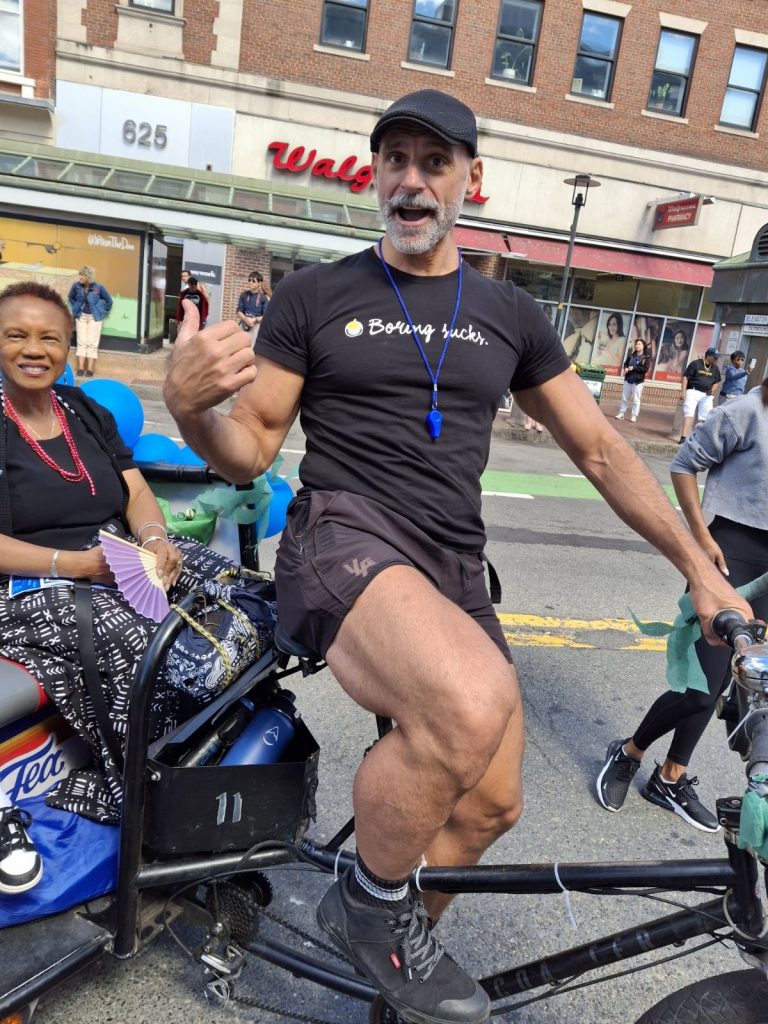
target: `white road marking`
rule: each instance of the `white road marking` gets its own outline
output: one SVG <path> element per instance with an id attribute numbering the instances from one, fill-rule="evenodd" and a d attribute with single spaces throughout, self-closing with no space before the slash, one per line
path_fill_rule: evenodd
<path id="1" fill-rule="evenodd" d="M 503 497 L 533 500 L 535 496 L 528 494 L 509 492 L 503 492 L 483 490 L 482 493 L 483 496 L 499 496 Z"/>

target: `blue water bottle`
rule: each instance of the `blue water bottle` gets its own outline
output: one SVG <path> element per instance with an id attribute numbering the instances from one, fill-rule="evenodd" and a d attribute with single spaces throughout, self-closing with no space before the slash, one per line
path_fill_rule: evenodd
<path id="1" fill-rule="evenodd" d="M 251 765 L 273 763 L 278 761 L 290 742 L 295 732 L 295 721 L 300 717 L 290 696 L 285 692 L 274 698 L 270 705 L 258 710 L 246 728 L 220 761 L 219 765 Z"/>

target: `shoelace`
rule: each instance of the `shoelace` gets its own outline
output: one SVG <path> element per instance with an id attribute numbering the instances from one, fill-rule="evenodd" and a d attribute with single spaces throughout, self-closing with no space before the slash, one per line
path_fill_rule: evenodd
<path id="1" fill-rule="evenodd" d="M 23 830 L 30 826 L 32 819 L 30 814 L 16 807 L 10 809 L 0 813 L 0 854 L 6 856 L 13 851 L 27 848 L 30 844 Z"/>
<path id="2" fill-rule="evenodd" d="M 392 930 L 401 941 L 405 969 L 410 980 L 414 970 L 422 975 L 420 981 L 427 981 L 445 952 L 442 945 L 429 930 L 429 919 L 423 904 L 417 901 L 410 910 L 393 918 Z"/>
<path id="3" fill-rule="evenodd" d="M 683 775 L 677 782 L 676 787 L 678 795 L 682 795 L 689 800 L 698 801 L 699 798 L 692 788 L 699 785 L 699 781 L 698 777 L 690 777 Z"/>

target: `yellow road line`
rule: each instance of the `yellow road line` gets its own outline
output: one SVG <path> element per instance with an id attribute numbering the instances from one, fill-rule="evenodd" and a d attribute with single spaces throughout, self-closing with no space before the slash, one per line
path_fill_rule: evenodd
<path id="1" fill-rule="evenodd" d="M 507 613 L 498 615 L 509 646 L 556 647 L 586 649 L 604 649 L 662 652 L 666 650 L 666 637 L 648 637 L 641 634 L 631 619 L 604 619 L 590 620 Z M 610 634 L 619 634 L 613 642 L 600 643 L 600 637 L 586 636 L 586 634 L 605 633 L 607 642 Z"/>

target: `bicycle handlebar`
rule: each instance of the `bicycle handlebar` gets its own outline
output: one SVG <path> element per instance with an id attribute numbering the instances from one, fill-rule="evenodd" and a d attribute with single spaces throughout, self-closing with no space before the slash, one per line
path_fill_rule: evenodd
<path id="1" fill-rule="evenodd" d="M 733 609 L 725 609 L 714 616 L 711 623 L 712 631 L 721 639 L 728 643 L 733 649 L 738 651 L 739 647 L 748 646 L 754 643 L 755 639 L 754 634 L 750 629 L 750 625 L 741 613 Z"/>

